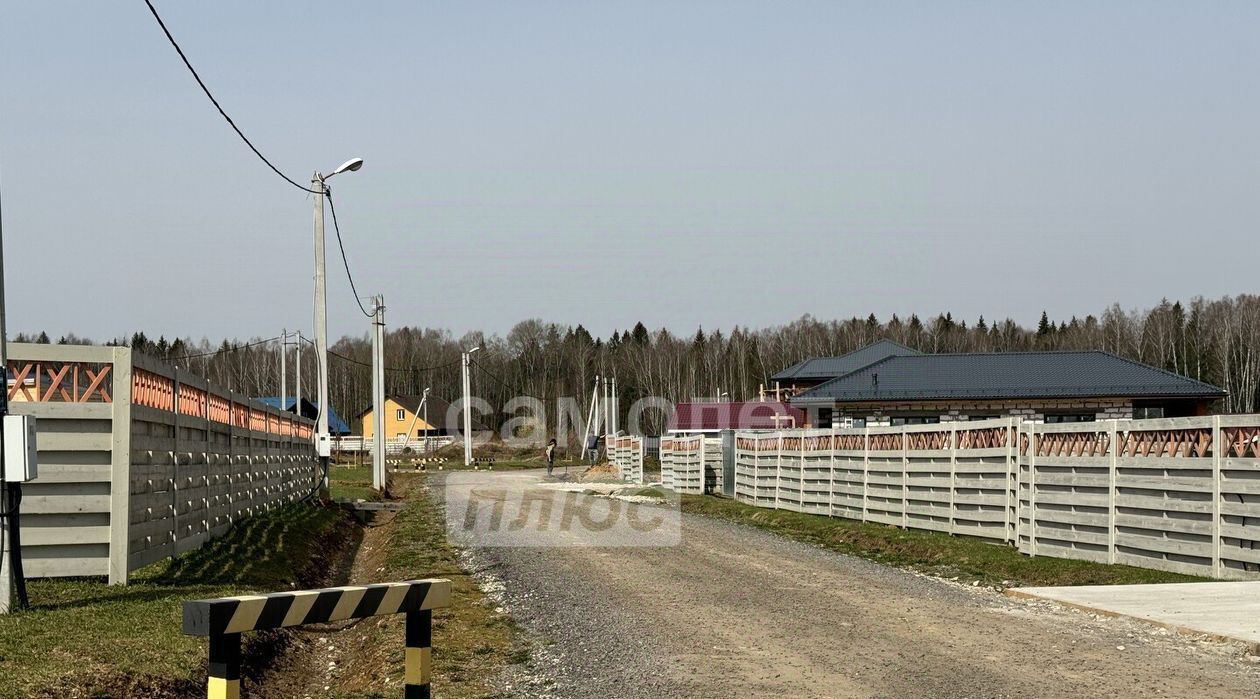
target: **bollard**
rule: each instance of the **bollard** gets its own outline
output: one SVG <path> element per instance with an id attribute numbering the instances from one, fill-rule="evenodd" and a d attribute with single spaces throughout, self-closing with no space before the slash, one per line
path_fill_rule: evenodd
<path id="1" fill-rule="evenodd" d="M 183 631 L 186 635 L 207 636 L 209 648 L 207 695 L 210 699 L 239 699 L 241 695 L 240 672 L 242 632 L 290 627 L 399 613 L 405 614 L 405 699 L 430 699 L 432 610 L 450 606 L 451 583 L 443 578 L 362 586 L 355 586 L 189 601 L 183 605 Z"/>

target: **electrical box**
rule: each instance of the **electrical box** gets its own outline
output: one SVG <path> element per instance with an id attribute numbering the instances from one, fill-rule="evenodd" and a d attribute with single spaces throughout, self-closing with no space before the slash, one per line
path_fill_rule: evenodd
<path id="1" fill-rule="evenodd" d="M 26 482 L 37 478 L 36 417 L 28 415 L 11 415 L 3 416 L 3 426 L 4 452 L 3 457 L 4 477 L 7 482 Z"/>
<path id="2" fill-rule="evenodd" d="M 331 435 L 321 434 L 316 436 L 317 457 L 328 458 L 331 456 Z"/>

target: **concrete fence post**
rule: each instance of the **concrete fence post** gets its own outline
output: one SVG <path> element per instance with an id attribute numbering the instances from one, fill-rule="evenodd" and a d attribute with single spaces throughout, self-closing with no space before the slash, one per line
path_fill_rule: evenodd
<path id="1" fill-rule="evenodd" d="M 835 485 L 836 451 L 838 431 L 833 418 L 829 446 L 830 455 L 829 460 L 828 503 L 828 516 L 834 516 L 834 497 Z"/>
<path id="2" fill-rule="evenodd" d="M 1119 449 L 1117 440 L 1118 436 L 1118 421 L 1113 419 L 1108 421 L 1109 482 L 1108 493 L 1108 560 L 1109 564 L 1115 564 L 1117 559 L 1116 545 L 1117 537 L 1117 489 Z"/>
<path id="3" fill-rule="evenodd" d="M 178 556 L 179 524 L 179 488 L 178 483 L 180 411 L 180 386 L 179 369 L 177 365 L 173 368 L 172 435 L 170 494 L 172 526 L 171 531 L 171 547 L 170 556 L 172 560 Z"/>
<path id="4" fill-rule="evenodd" d="M 956 534 L 956 512 L 955 493 L 958 486 L 956 479 L 956 471 L 958 444 L 957 439 L 957 429 L 955 423 L 951 423 L 949 435 L 950 444 L 949 513 L 949 523 L 948 530 L 951 535 Z"/>
<path id="5" fill-rule="evenodd" d="M 1227 447 L 1224 442 L 1221 427 L 1221 415 L 1215 415 L 1212 419 L 1212 479 L 1213 483 L 1212 526 L 1212 562 L 1213 578 L 1223 578 L 1224 570 L 1222 554 L 1222 469 Z"/>
<path id="6" fill-rule="evenodd" d="M 110 585 L 127 584 L 129 576 L 130 537 L 131 455 L 131 430 L 132 378 L 131 349 L 118 347 L 112 350 L 111 422 L 110 533 L 108 575 L 108 581 Z"/>
<path id="7" fill-rule="evenodd" d="M 781 430 L 777 436 L 776 463 L 776 473 L 774 493 L 775 509 L 779 509 L 781 481 L 782 454 L 784 437 Z"/>
<path id="8" fill-rule="evenodd" d="M 1037 553 L 1037 537 L 1038 533 L 1036 503 L 1036 494 L 1037 486 L 1036 471 L 1037 431 L 1035 422 L 1028 425 L 1028 453 L 1029 475 L 1028 479 L 1029 493 L 1029 555 L 1035 557 Z"/>
<path id="9" fill-rule="evenodd" d="M 800 438 L 800 448 L 798 490 L 798 511 L 806 511 L 805 502 L 805 479 L 807 470 L 807 454 L 806 447 L 807 439 L 802 431 Z"/>
<path id="10" fill-rule="evenodd" d="M 1015 418 L 1008 418 L 1005 430 L 1007 451 L 1005 460 L 1006 474 L 1004 489 L 1005 515 L 1005 532 L 1018 550 L 1018 502 L 1019 502 L 1017 449 L 1018 435 Z M 1014 526 L 1012 526 L 1012 511 L 1014 515 Z M 1012 478 L 1012 469 L 1015 475 Z"/>
<path id="11" fill-rule="evenodd" d="M 908 433 L 907 428 L 903 426 L 900 434 L 902 446 L 901 471 L 901 499 L 902 529 L 908 529 L 909 480 L 908 461 Z"/>
<path id="12" fill-rule="evenodd" d="M 868 521 L 869 499 L 869 476 L 870 454 L 870 428 L 868 426 L 863 428 L 864 448 L 862 478 L 862 522 Z"/>

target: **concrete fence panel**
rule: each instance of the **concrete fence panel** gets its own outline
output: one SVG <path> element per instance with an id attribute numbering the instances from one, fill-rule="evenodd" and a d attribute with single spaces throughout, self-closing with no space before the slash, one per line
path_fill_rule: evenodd
<path id="1" fill-rule="evenodd" d="M 107 575 L 112 583 L 125 583 L 131 570 L 192 549 L 244 518 L 303 497 L 318 483 L 318 463 L 311 442 L 313 423 L 211 385 L 202 379 L 125 348 L 15 344 L 9 345 L 11 382 L 8 389 L 12 412 L 37 416 L 39 476 L 26 486 L 23 507 L 23 556 L 31 577 Z"/>
<path id="2" fill-rule="evenodd" d="M 1026 554 L 1125 564 L 1228 579 L 1260 579 L 1260 416 L 1248 415 L 1041 425 L 1020 423 L 1013 418 L 937 425 L 738 433 L 735 440 L 735 496 L 757 506 L 842 517 L 909 528 L 985 538 L 1008 543 Z"/>

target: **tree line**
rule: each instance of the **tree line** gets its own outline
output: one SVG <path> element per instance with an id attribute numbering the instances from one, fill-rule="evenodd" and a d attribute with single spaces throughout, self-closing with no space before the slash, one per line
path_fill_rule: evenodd
<path id="1" fill-rule="evenodd" d="M 1241 295 L 1211 300 L 1196 297 L 1187 303 L 1164 301 L 1146 310 L 1127 310 L 1115 304 L 1096 315 L 1055 320 L 1044 313 L 1035 328 L 1023 327 L 1009 318 L 995 322 L 981 317 L 970 323 L 947 312 L 925 320 L 916 315 L 823 320 L 807 315 L 784 325 L 758 329 L 703 330 L 687 336 L 637 323 L 606 338 L 595 337 L 585 328 L 529 319 L 517 324 L 503 336 L 474 332 L 458 337 L 443 329 L 403 327 L 386 332 L 386 393 L 418 394 L 425 388 L 452 403 L 461 396 L 460 353 L 476 345 L 483 348 L 473 356 L 473 392 L 499 411 L 512 396 L 527 395 L 543 400 L 552 426 L 557 398 L 575 397 L 584 416 L 595 376 L 616 376 L 622 408 L 645 396 L 659 396 L 673 402 L 728 394 L 731 400 L 755 399 L 773 374 L 806 358 L 844 354 L 883 338 L 929 353 L 1100 349 L 1215 385 L 1230 393 L 1217 408 L 1224 413 L 1254 412 L 1260 395 L 1260 296 Z M 107 343 L 128 345 L 251 396 L 279 394 L 279 340 L 221 341 L 153 338 L 137 333 Z M 330 399 L 336 411 L 355 427 L 355 417 L 371 404 L 370 339 L 365 335 L 336 340 L 329 355 Z M 309 399 L 314 393 L 316 370 L 314 349 L 307 343 L 288 352 L 289 394 L 295 393 L 295 351 L 302 351 L 303 395 Z M 646 429 L 657 432 L 664 426 L 662 413 L 645 414 Z M 501 414 L 480 417 L 483 423 L 497 427 L 512 416 Z M 19 342 L 53 342 L 45 333 L 14 337 Z M 87 344 L 88 340 L 71 335 L 59 338 L 58 343 Z"/>

